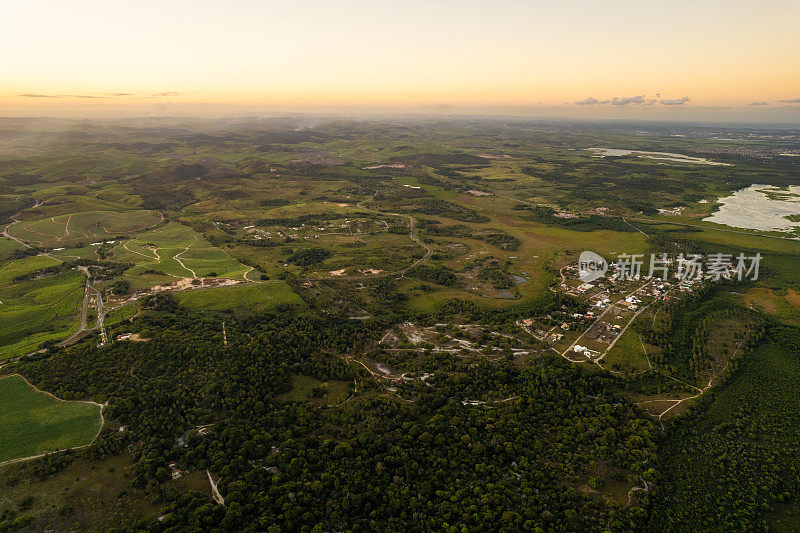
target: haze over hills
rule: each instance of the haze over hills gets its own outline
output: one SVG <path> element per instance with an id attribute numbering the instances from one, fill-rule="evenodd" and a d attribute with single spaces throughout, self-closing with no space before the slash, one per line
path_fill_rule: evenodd
<path id="1" fill-rule="evenodd" d="M 427 2 L 374 2 L 347 0 L 336 3 L 314 0 L 302 6 L 239 0 L 230 5 L 202 1 L 190 7 L 180 2 L 103 2 L 84 0 L 63 5 L 41 0 L 7 3 L 0 25 L 4 45 L 0 49 L 4 73 L 0 86 L 0 115 L 94 117 L 272 113 L 277 112 L 475 114 L 686 121 L 799 122 L 800 88 L 800 38 L 796 29 L 800 8 L 795 1 L 730 2 L 722 9 L 716 1 L 678 2 L 667 6 L 624 0 L 603 7 L 583 0 L 555 4 L 502 0 L 490 6 L 480 0 Z"/>
<path id="2" fill-rule="evenodd" d="M 760 2 L 543 2 L 459 0 L 388 2 L 115 2 L 4 2 L 0 13 L 0 531 L 305 532 L 695 532 L 799 531 L 800 520 L 800 150 L 800 4 L 783 0 Z"/>
<path id="3" fill-rule="evenodd" d="M 729 211 L 728 196 L 748 187 L 761 209 L 796 205 L 800 131 L 791 128 L 464 117 L 360 118 L 294 115 L 262 118 L 142 118 L 128 121 L 1 118 L 0 189 L 3 236 L 0 242 L 0 375 L 25 377 L 0 379 L 0 424 L 6 436 L 2 468 L 10 499 L 1 510 L 2 528 L 149 529 L 444 529 L 685 530 L 712 519 L 727 529 L 790 528 L 796 521 L 797 430 L 792 407 L 800 306 L 798 227 L 769 230 Z M 671 256 L 673 269 L 665 278 L 624 276 L 626 257 L 652 257 Z M 586 282 L 577 260 L 581 250 L 591 250 L 612 264 L 606 276 Z M 18 402 L 19 395 L 55 395 L 57 404 Z M 701 273 L 686 277 L 681 257 L 698 257 Z M 723 213 L 731 226 L 712 222 Z"/>

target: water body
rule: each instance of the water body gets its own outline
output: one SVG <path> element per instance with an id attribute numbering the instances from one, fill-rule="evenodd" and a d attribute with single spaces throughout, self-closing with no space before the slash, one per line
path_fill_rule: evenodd
<path id="1" fill-rule="evenodd" d="M 528 279 L 524 277 L 516 274 L 512 274 L 512 278 L 513 277 L 516 284 L 518 284 L 525 283 L 527 280 Z"/>
<path id="2" fill-rule="evenodd" d="M 718 211 L 703 220 L 733 227 L 765 231 L 781 231 L 788 232 L 800 227 L 800 222 L 788 220 L 787 216 L 800 215 L 800 186 L 791 186 L 785 189 L 764 185 L 755 184 L 735 192 L 730 196 L 719 199 L 720 207 Z"/>
<path id="3" fill-rule="evenodd" d="M 618 157 L 625 156 L 631 156 L 659 160 L 699 164 L 723 166 L 732 166 L 729 164 L 712 161 L 705 158 L 694 157 L 681 154 L 661 152 L 640 151 L 623 149 L 605 148 L 589 148 L 588 150 L 592 151 L 604 157 L 609 156 L 614 156 Z"/>

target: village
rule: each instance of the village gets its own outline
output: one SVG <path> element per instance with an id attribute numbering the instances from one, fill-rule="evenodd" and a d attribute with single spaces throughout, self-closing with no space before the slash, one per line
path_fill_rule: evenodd
<path id="1" fill-rule="evenodd" d="M 581 279 L 578 264 L 571 264 L 561 269 L 561 281 L 559 290 L 586 303 L 586 309 L 580 312 L 568 310 L 566 306 L 562 306 L 562 310 L 540 317 L 521 319 L 518 324 L 538 339 L 548 343 L 552 349 L 568 360 L 575 362 L 600 362 L 638 316 L 654 303 L 665 302 L 694 293 L 705 284 L 735 275 L 733 267 L 729 266 L 719 276 L 710 273 L 687 276 L 677 271 L 670 276 L 665 271 L 661 277 L 644 276 L 639 273 L 629 276 L 621 275 L 620 264 L 612 263 L 609 275 L 587 283 Z"/>
<path id="2" fill-rule="evenodd" d="M 574 363 L 600 363 L 638 316 L 654 304 L 681 298 L 691 294 L 716 278 L 706 275 L 685 279 L 675 274 L 667 279 L 638 275 L 628 278 L 620 276 L 618 266 L 612 262 L 610 275 L 591 282 L 585 282 L 580 279 L 577 263 L 561 268 L 561 280 L 554 290 L 573 297 L 582 305 L 572 306 L 565 305 L 543 316 L 528 317 L 517 320 L 514 329 L 504 328 L 500 330 L 480 324 L 445 324 L 423 325 L 406 322 L 386 332 L 377 347 L 387 354 L 398 356 L 422 351 L 447 353 L 458 356 L 476 356 L 498 361 L 501 357 L 522 358 L 547 352 L 559 355 Z M 373 363 L 376 372 L 388 378 L 396 377 L 387 364 Z M 732 268 L 724 274 L 731 276 Z"/>
<path id="3" fill-rule="evenodd" d="M 515 324 L 521 329 L 517 332 L 497 332 L 475 324 L 453 325 L 439 324 L 427 327 L 406 323 L 384 335 L 379 346 L 390 353 L 423 349 L 463 355 L 478 354 L 489 359 L 508 354 L 514 356 L 525 356 L 546 351 L 556 353 L 573 362 L 600 362 L 638 316 L 654 303 L 665 302 L 691 294 L 713 279 L 709 275 L 687 279 L 679 278 L 677 274 L 667 279 L 636 275 L 630 278 L 619 276 L 617 266 L 613 264 L 614 274 L 586 283 L 580 279 L 577 263 L 561 268 L 561 281 L 556 290 L 574 297 L 585 305 L 580 308 L 571 308 L 566 305 L 545 315 L 519 319 Z"/>

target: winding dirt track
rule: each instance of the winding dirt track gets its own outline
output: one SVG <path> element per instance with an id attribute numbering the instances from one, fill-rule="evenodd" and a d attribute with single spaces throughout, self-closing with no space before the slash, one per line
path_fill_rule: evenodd
<path id="1" fill-rule="evenodd" d="M 194 242 L 189 245 L 181 252 L 173 256 L 173 260 L 174 259 L 185 269 L 190 272 L 193 278 L 197 278 L 196 272 L 192 269 L 188 267 L 184 264 L 180 258 L 180 256 L 187 252 L 191 247 L 199 241 L 196 235 L 194 237 Z"/>
<path id="2" fill-rule="evenodd" d="M 210 472 L 208 469 L 206 471 L 211 488 L 212 496 L 215 502 L 219 504 L 224 506 L 225 502 L 223 497 L 219 492 L 218 487 L 218 483 L 214 482 Z"/>

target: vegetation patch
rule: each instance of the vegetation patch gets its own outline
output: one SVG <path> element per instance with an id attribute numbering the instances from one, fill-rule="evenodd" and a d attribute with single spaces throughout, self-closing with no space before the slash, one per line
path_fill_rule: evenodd
<path id="1" fill-rule="evenodd" d="M 303 300 L 283 281 L 271 281 L 270 282 L 188 291 L 179 294 L 177 298 L 180 304 L 188 309 L 210 311 L 235 311 L 245 313 L 254 313 L 272 309 L 283 304 L 299 306 L 304 305 Z"/>
<path id="2" fill-rule="evenodd" d="M 101 425 L 100 406 L 92 403 L 60 400 L 46 393 L 36 390 L 20 376 L 13 375 L 0 378 L 0 462 L 47 453 L 83 445 L 90 443 L 98 433 Z"/>
<path id="3" fill-rule="evenodd" d="M 158 224 L 161 219 L 160 215 L 157 211 L 135 210 L 136 211 L 106 212 L 96 211 L 75 213 L 36 220 L 20 222 L 12 227 L 11 234 L 30 243 L 35 243 L 41 246 L 59 247 L 82 242 L 89 243 L 112 239 L 117 236 L 127 235 L 145 230 Z"/>
<path id="4" fill-rule="evenodd" d="M 490 218 L 475 211 L 444 200 L 432 199 L 418 201 L 415 211 L 428 215 L 438 215 L 460 221 L 474 223 L 485 223 L 490 221 Z"/>
<path id="5" fill-rule="evenodd" d="M 0 285 L 0 309 L 3 319 L 0 323 L 0 359 L 10 356 L 23 354 L 36 348 L 43 342 L 62 339 L 77 329 L 79 305 L 83 298 L 84 277 L 82 273 L 74 270 L 44 278 Z M 5 269 L 0 273 L 6 276 L 32 268 L 34 264 L 28 264 L 25 268 Z"/>
<path id="6" fill-rule="evenodd" d="M 739 373 L 714 395 L 708 397 L 689 414 L 671 427 L 663 451 L 662 479 L 655 495 L 651 522 L 653 531 L 682 531 L 698 529 L 733 531 L 767 530 L 767 522 L 780 515 L 776 505 L 797 503 L 796 481 L 800 473 L 797 457 L 800 452 L 800 373 L 796 347 L 800 342 L 800 332 L 787 328 L 774 328 L 766 334 L 764 343 L 740 360 Z"/>

